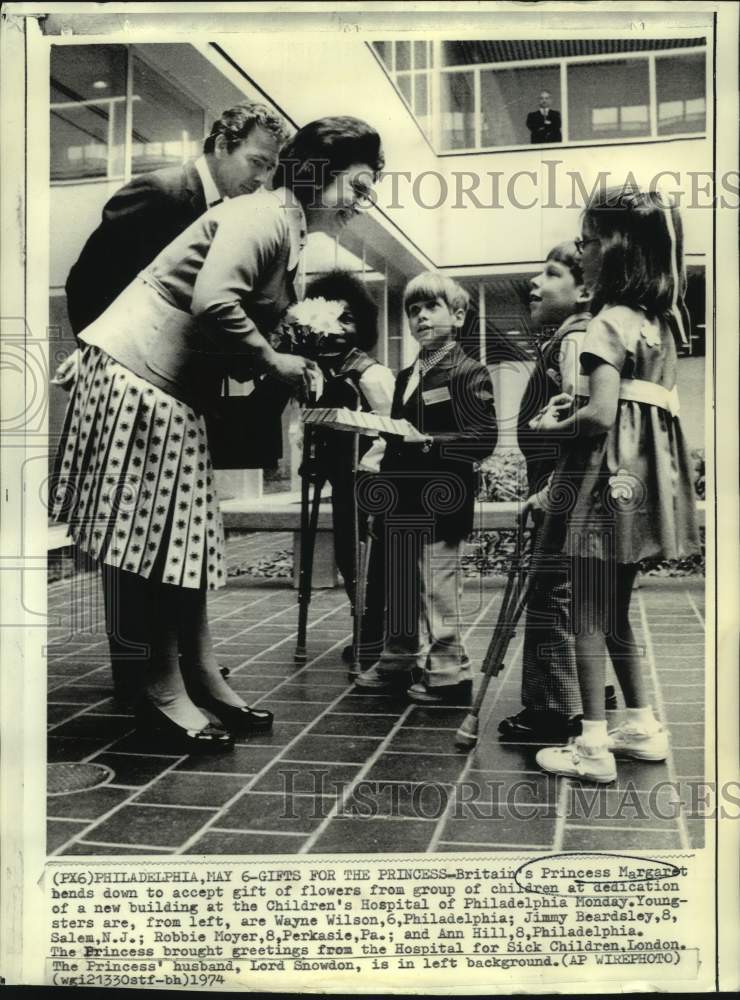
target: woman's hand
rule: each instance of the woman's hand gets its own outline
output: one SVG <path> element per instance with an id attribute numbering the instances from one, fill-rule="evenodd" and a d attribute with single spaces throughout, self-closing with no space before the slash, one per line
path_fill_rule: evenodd
<path id="1" fill-rule="evenodd" d="M 52 384 L 57 385 L 67 391 L 71 391 L 75 384 L 79 375 L 81 356 L 81 350 L 78 348 L 60 363 L 50 381 Z"/>
<path id="2" fill-rule="evenodd" d="M 299 400 L 309 400 L 317 380 L 315 375 L 318 371 L 318 367 L 314 361 L 297 356 L 275 353 L 271 360 L 268 371 L 273 376 L 289 385 Z"/>

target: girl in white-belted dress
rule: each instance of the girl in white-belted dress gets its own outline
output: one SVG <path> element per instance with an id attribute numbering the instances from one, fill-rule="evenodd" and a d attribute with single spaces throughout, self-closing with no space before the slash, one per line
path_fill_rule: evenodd
<path id="1" fill-rule="evenodd" d="M 563 344 L 562 373 L 564 394 L 551 401 L 549 409 L 531 423 L 544 435 L 556 431 L 564 450 L 543 501 L 547 512 L 543 532 L 548 547 L 567 555 L 572 587 L 572 622 L 583 711 L 582 733 L 566 746 L 540 750 L 536 761 L 547 771 L 608 784 L 616 778 L 615 754 L 653 762 L 665 759 L 669 746 L 666 732 L 653 713 L 645 691 L 644 669 L 628 616 L 638 562 L 646 558 L 680 559 L 699 550 L 690 462 L 678 415 L 676 338 L 683 332 L 682 295 L 684 285 L 681 220 L 677 209 L 656 193 L 629 188 L 596 193 L 584 212 L 580 245 L 585 285 L 591 289 L 593 318 L 583 333 Z M 625 722 L 607 733 L 603 686 L 608 650 L 627 705 Z"/>

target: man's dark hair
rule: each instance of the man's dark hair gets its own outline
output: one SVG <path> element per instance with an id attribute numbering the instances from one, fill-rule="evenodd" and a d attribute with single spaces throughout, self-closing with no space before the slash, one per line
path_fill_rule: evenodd
<path id="1" fill-rule="evenodd" d="M 319 119 L 301 127 L 282 149 L 275 177 L 275 187 L 283 186 L 291 190 L 305 206 L 313 202 L 316 194 L 328 186 L 336 174 L 355 164 L 368 164 L 376 181 L 384 165 L 384 158 L 380 136 L 374 128 L 364 121 L 350 116 L 338 116 Z"/>
<path id="2" fill-rule="evenodd" d="M 366 289 L 364 283 L 348 271 L 336 269 L 316 277 L 306 288 L 305 298 L 317 298 L 322 297 L 328 300 L 345 300 L 353 317 L 356 328 L 355 346 L 365 351 L 371 350 L 378 341 L 378 307 Z"/>
<path id="3" fill-rule="evenodd" d="M 209 135 L 204 141 L 203 152 L 206 154 L 213 153 L 217 136 L 223 136 L 230 151 L 247 138 L 251 131 L 256 127 L 260 127 L 273 134 L 280 144 L 284 143 L 290 131 L 285 121 L 268 107 L 262 104 L 245 102 L 224 111 L 218 119 L 214 122 Z"/>

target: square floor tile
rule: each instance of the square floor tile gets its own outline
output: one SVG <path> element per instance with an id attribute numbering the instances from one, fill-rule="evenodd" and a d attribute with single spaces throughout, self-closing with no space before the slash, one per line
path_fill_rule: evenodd
<path id="1" fill-rule="evenodd" d="M 259 700 L 255 705 L 261 705 L 263 701 L 274 713 L 275 717 L 283 721 L 309 723 L 326 710 L 326 703 L 305 703 L 288 700 L 281 700 L 276 696 L 269 695 Z"/>
<path id="2" fill-rule="evenodd" d="M 361 736 L 328 736 L 316 735 L 312 732 L 300 739 L 290 747 L 289 756 L 291 760 L 356 763 L 363 763 L 376 752 L 382 742 L 378 739 Z"/>
<path id="3" fill-rule="evenodd" d="M 126 716 L 92 714 L 88 712 L 56 727 L 53 731 L 53 736 L 60 738 L 71 738 L 75 737 L 88 738 L 105 738 L 108 743 L 131 731 L 134 727 L 133 718 Z"/>
<path id="4" fill-rule="evenodd" d="M 379 853 L 384 854 L 418 852 L 425 851 L 433 834 L 434 826 L 427 822 L 408 819 L 332 819 L 308 853 L 335 853 L 348 854 Z"/>
<path id="5" fill-rule="evenodd" d="M 466 842 L 486 844 L 500 844 L 505 843 L 518 845 L 524 849 L 545 844 L 549 845 L 554 842 L 556 822 L 553 808 L 549 806 L 542 808 L 536 804 L 508 806 L 504 803 L 490 803 L 488 808 L 483 804 L 479 805 L 484 818 L 457 819 L 453 817 L 447 821 L 443 827 L 440 839 L 449 842 Z"/>
<path id="6" fill-rule="evenodd" d="M 181 771 L 250 776 L 255 774 L 264 768 L 280 751 L 278 747 L 259 747 L 248 743 L 236 745 L 233 751 L 221 754 L 191 755 L 177 765 L 175 770 Z"/>
<path id="7" fill-rule="evenodd" d="M 369 781 L 394 780 L 416 782 L 439 782 L 448 783 L 457 781 L 465 765 L 465 759 L 461 756 L 435 756 L 420 754 L 398 753 L 382 753 L 366 776 Z"/>
<path id="8" fill-rule="evenodd" d="M 446 706 L 430 707 L 413 706 L 404 724 L 413 727 L 448 728 L 455 730 L 459 727 L 469 713 L 469 709 L 462 707 L 450 707 Z"/>
<path id="9" fill-rule="evenodd" d="M 618 849 L 622 853 L 626 850 L 649 851 L 680 848 L 680 838 L 677 831 L 652 831 L 638 828 L 617 830 L 607 826 L 594 826 L 587 828 L 573 828 L 566 825 L 562 847 L 562 851 L 596 851 L 613 852 Z"/>
<path id="10" fill-rule="evenodd" d="M 282 760 L 275 763 L 272 768 L 259 778 L 251 790 L 258 791 L 268 791 L 291 794 L 296 793 L 315 795 L 340 795 L 343 787 L 352 781 L 360 770 L 360 765 L 340 764 L 310 764 L 287 760 Z"/>
<path id="11" fill-rule="evenodd" d="M 398 716 L 371 715 L 357 716 L 350 714 L 342 714 L 328 713 L 318 720 L 312 728 L 311 733 L 317 735 L 323 734 L 330 735 L 352 735 L 383 738 L 398 722 Z"/>
<path id="12" fill-rule="evenodd" d="M 220 807 L 244 789 L 248 777 L 234 775 L 211 773 L 206 774 L 177 771 L 172 771 L 162 776 L 138 795 L 135 801 L 167 805 L 183 805 L 213 807 Z"/>
<path id="13" fill-rule="evenodd" d="M 679 749 L 674 747 L 672 751 L 672 755 L 674 767 L 676 774 L 680 776 L 703 776 L 705 772 L 704 762 L 705 754 L 704 748 L 696 749 Z"/>
<path id="14" fill-rule="evenodd" d="M 335 700 L 341 694 L 341 689 L 334 687 L 328 687 L 324 685 L 302 684 L 293 682 L 288 684 L 283 684 L 275 690 L 275 697 L 284 700 L 300 702 L 320 702 L 326 704 Z"/>
<path id="15" fill-rule="evenodd" d="M 468 754 L 471 768 L 475 770 L 504 771 L 512 771 L 519 772 L 523 771 L 536 772 L 540 770 L 535 760 L 536 754 L 540 747 L 534 744 L 526 744 L 512 743 L 484 737 L 480 739 L 477 744 Z"/>
<path id="16" fill-rule="evenodd" d="M 215 810 L 187 809 L 160 806 L 126 805 L 109 817 L 90 829 L 87 834 L 88 839 L 110 843 L 170 847 L 176 847 L 182 844 L 206 824 L 215 813 Z"/>
<path id="17" fill-rule="evenodd" d="M 391 714 L 400 715 L 408 706 L 408 700 L 403 693 L 398 696 L 363 694 L 350 694 L 340 700 L 333 708 L 332 712 L 354 714 L 358 716 L 376 714 Z"/>
<path id="18" fill-rule="evenodd" d="M 109 767 L 114 772 L 113 783 L 117 785 L 127 785 L 136 786 L 146 784 L 173 765 L 173 757 L 147 755 L 108 753 L 103 753 L 93 758 L 92 762 Z"/>
<path id="19" fill-rule="evenodd" d="M 234 829 L 256 831 L 261 830 L 280 833 L 310 833 L 327 817 L 335 806 L 337 800 L 333 797 L 290 795 L 246 792 L 219 817 L 217 825 L 221 829 Z"/>
<path id="20" fill-rule="evenodd" d="M 118 806 L 133 794 L 128 788 L 117 788 L 104 785 L 97 788 L 64 795 L 47 796 L 47 817 L 86 820 L 96 819 Z"/>
<path id="21" fill-rule="evenodd" d="M 454 741 L 454 733 L 448 729 L 440 730 L 402 727 L 396 732 L 385 748 L 390 751 L 396 751 L 418 753 L 429 753 L 458 754 Z"/>
<path id="22" fill-rule="evenodd" d="M 106 738 L 86 739 L 76 737 L 60 738 L 53 736 L 53 730 L 47 741 L 47 759 L 49 763 L 73 761 L 79 761 L 93 754 L 108 742 Z"/>
<path id="23" fill-rule="evenodd" d="M 306 838 L 278 834 L 235 831 L 209 830 L 184 853 L 191 855 L 270 855 L 295 854 L 299 852 Z"/>
<path id="24" fill-rule="evenodd" d="M 269 732 L 256 734 L 246 737 L 237 737 L 237 744 L 243 742 L 251 746 L 284 746 L 303 733 L 306 727 L 304 723 L 285 721 L 277 715 L 272 728 Z M 269 699 L 264 704 L 269 707 Z"/>
<path id="25" fill-rule="evenodd" d="M 429 782 L 400 782 L 396 781 L 360 779 L 341 805 L 339 815 L 343 818 L 356 817 L 366 819 L 381 817 L 408 818 L 435 823 L 445 813 L 453 800 L 455 786 Z"/>
<path id="26" fill-rule="evenodd" d="M 63 821 L 48 820 L 46 830 L 46 852 L 49 856 L 69 840 L 73 838 L 88 826 L 89 824 L 85 822 L 79 823 Z"/>

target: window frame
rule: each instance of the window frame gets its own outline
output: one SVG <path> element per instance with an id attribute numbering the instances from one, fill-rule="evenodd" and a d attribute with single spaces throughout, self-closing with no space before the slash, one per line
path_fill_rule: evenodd
<path id="1" fill-rule="evenodd" d="M 655 51 L 619 52 L 590 55 L 567 56 L 556 59 L 550 57 L 502 62 L 448 65 L 441 66 L 440 41 L 429 41 L 431 55 L 426 69 L 413 69 L 413 43 L 417 39 L 379 39 L 386 44 L 386 54 L 390 53 L 390 62 L 386 62 L 375 47 L 374 41 L 368 44 L 389 75 L 399 96 L 439 156 L 454 156 L 467 154 L 518 151 L 530 148 L 530 144 L 485 146 L 480 143 L 481 101 L 480 73 L 515 69 L 560 66 L 560 106 L 563 139 L 560 143 L 545 144 L 539 148 L 553 148 L 615 145 L 706 138 L 711 112 L 707 84 L 707 58 L 709 54 L 708 44 Z M 568 109 L 568 66 L 616 61 L 647 63 L 649 88 L 648 103 L 649 132 L 640 136 L 597 139 L 571 139 Z M 701 54 L 704 58 L 705 76 L 704 92 L 705 104 L 705 124 L 703 130 L 660 134 L 658 130 L 656 63 L 659 59 L 688 57 Z M 474 113 L 476 144 L 468 147 L 448 148 L 442 146 L 441 111 L 442 74 L 473 72 Z M 431 77 L 431 84 L 428 90 L 431 124 L 426 130 L 413 111 L 415 92 L 412 85 L 411 105 L 401 93 L 397 81 L 398 72 L 412 76 L 427 72 Z M 399 71 L 395 69 L 395 41 L 411 41 L 412 68 Z"/>
<path id="2" fill-rule="evenodd" d="M 149 60 L 135 44 L 126 44 L 125 93 L 113 98 L 88 99 L 78 102 L 62 101 L 49 103 L 50 116 L 54 111 L 55 107 L 115 103 L 124 105 L 124 120 L 123 167 L 122 171 L 111 173 L 107 172 L 104 176 L 58 179 L 50 178 L 50 185 L 54 187 L 88 184 L 128 183 L 134 176 L 141 176 L 133 173 L 133 118 L 134 62 L 136 58 L 167 85 L 169 79 Z M 188 100 L 201 109 L 203 114 L 203 134 L 198 140 L 203 141 L 208 133 L 207 114 L 209 108 L 200 101 L 197 96 L 188 89 L 183 91 Z M 107 147 L 107 163 L 110 170 L 111 159 L 110 144 L 111 118 L 109 124 Z"/>

